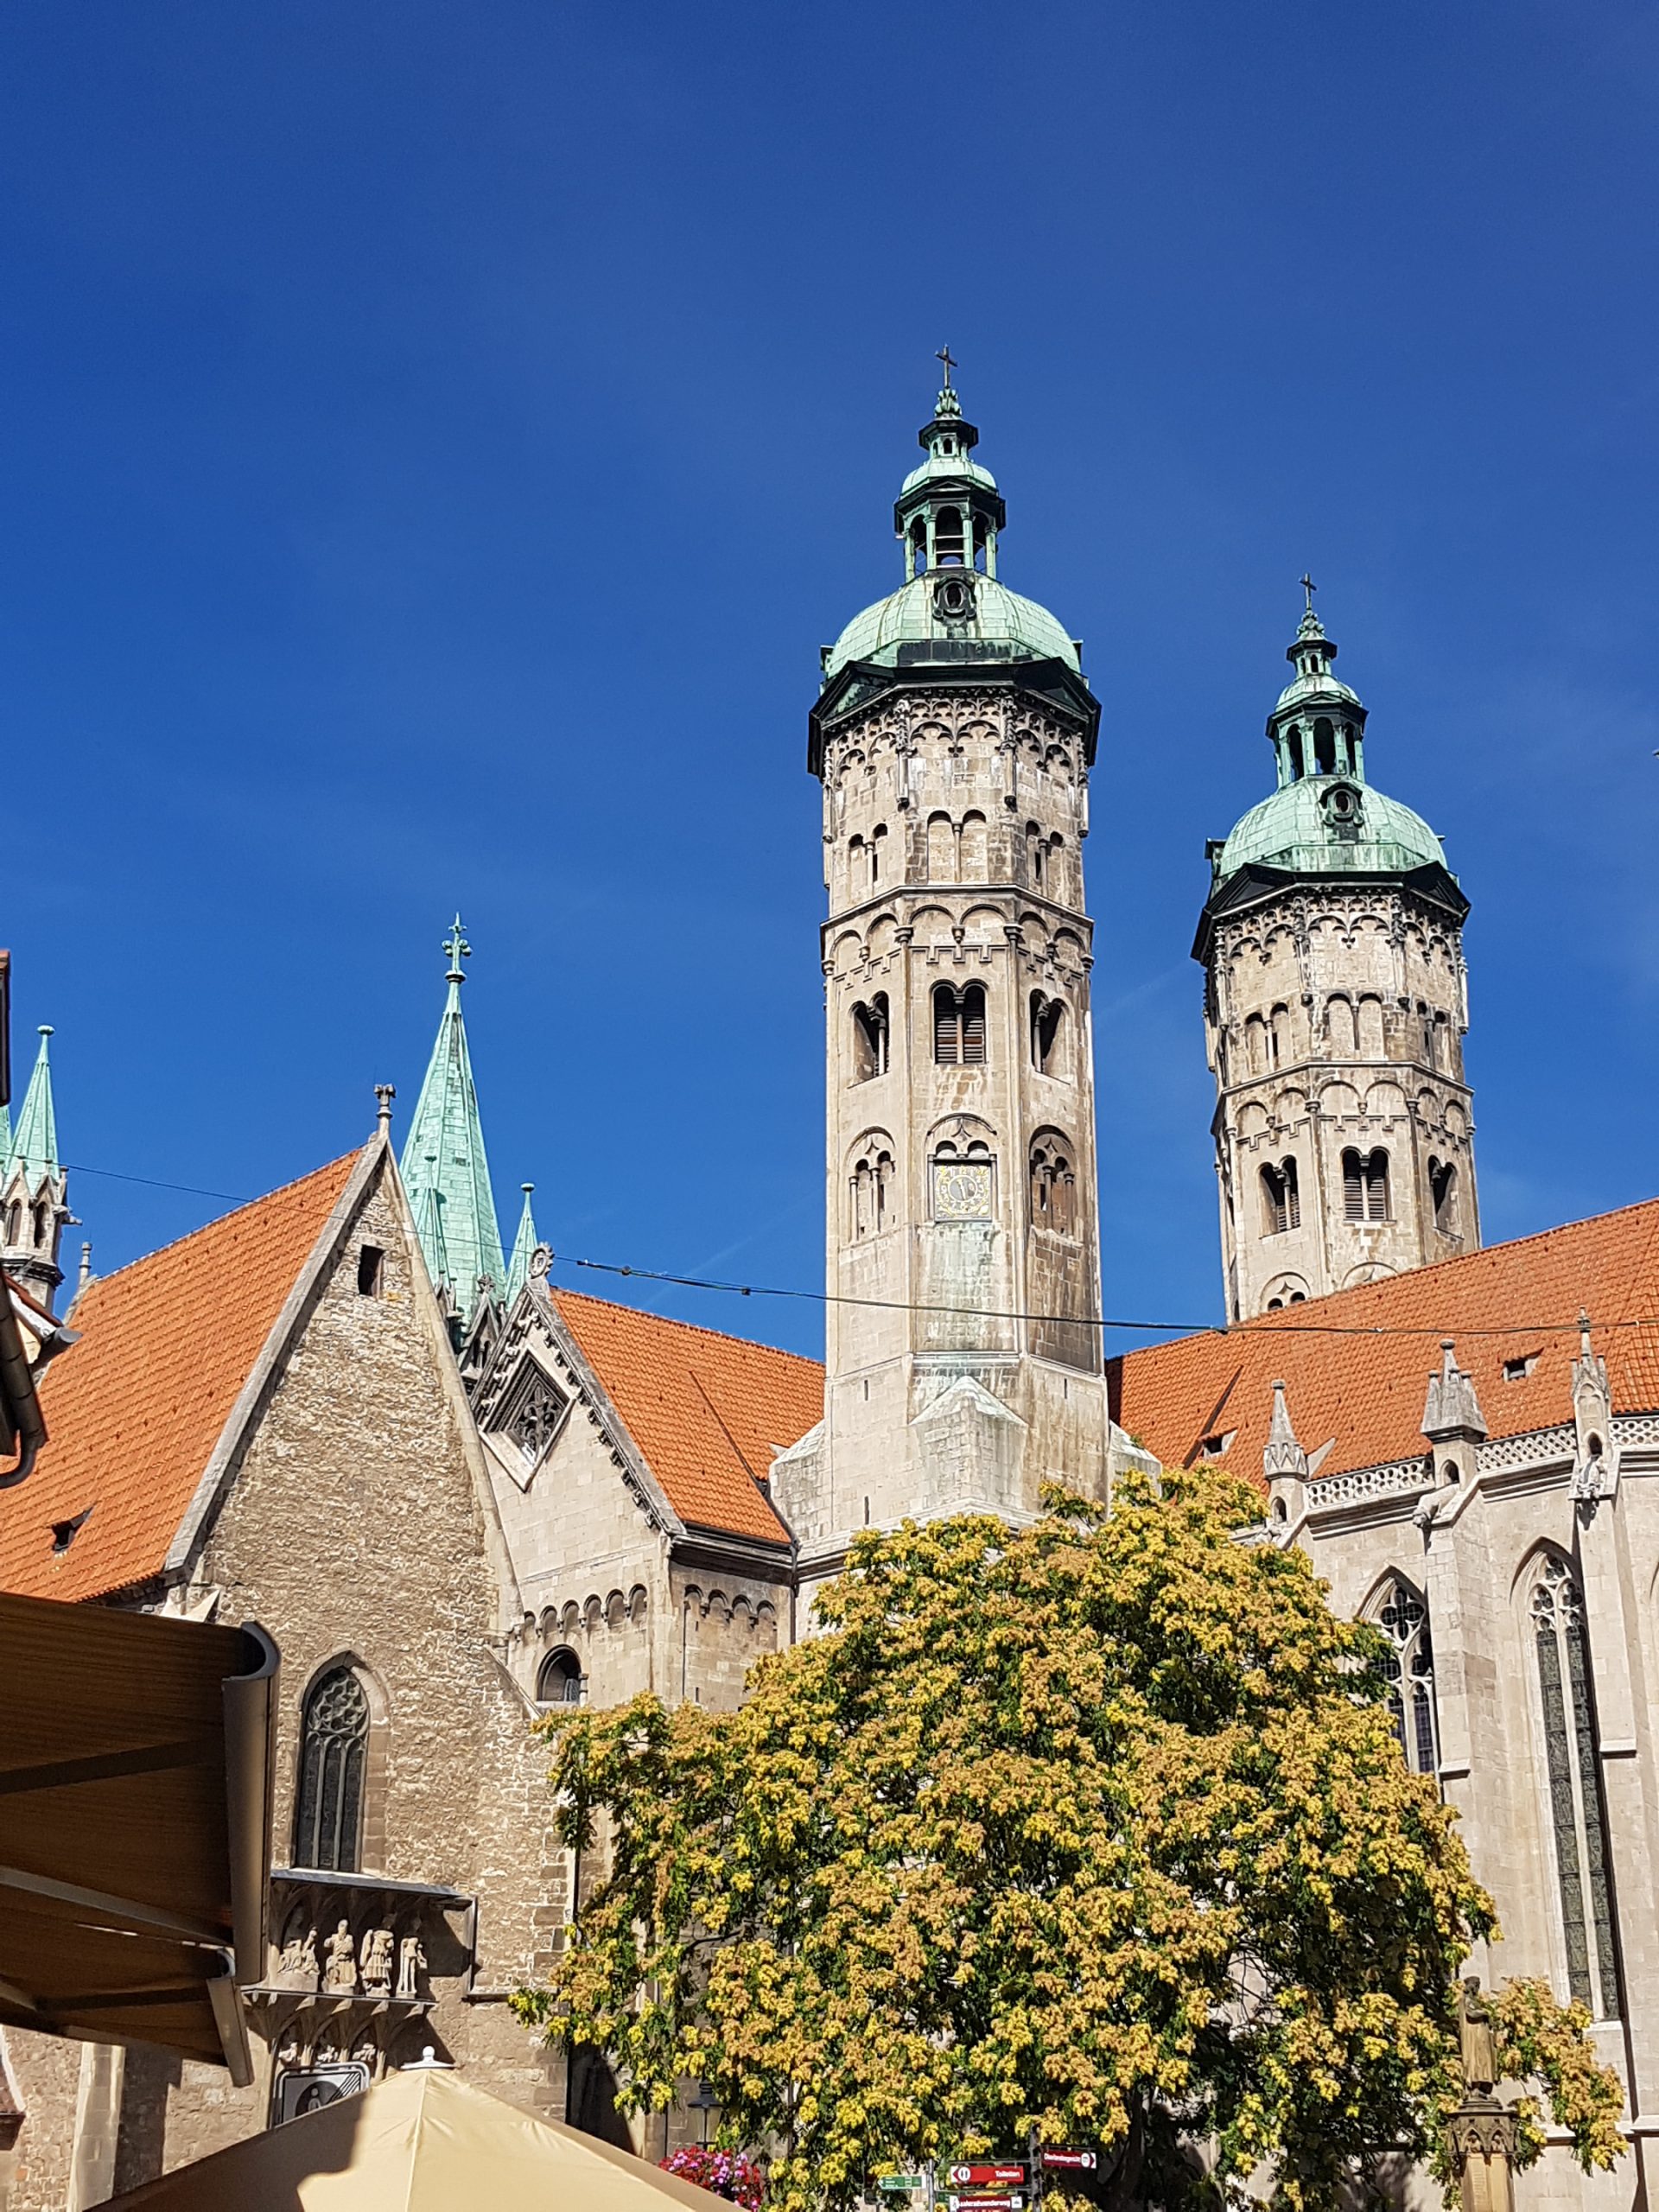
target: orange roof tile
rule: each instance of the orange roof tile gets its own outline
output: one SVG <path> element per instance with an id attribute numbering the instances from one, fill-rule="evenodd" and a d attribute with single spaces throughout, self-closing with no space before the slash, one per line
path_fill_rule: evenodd
<path id="1" fill-rule="evenodd" d="M 791 1446 L 823 1414 L 823 1370 L 819 1362 L 577 1294 L 557 1290 L 552 1301 L 676 1512 L 686 1524 L 781 1543 L 789 1535 L 760 1486 L 776 1447 Z"/>
<path id="2" fill-rule="evenodd" d="M 1332 1442 L 1317 1471 L 1321 1476 L 1403 1459 L 1427 1449 L 1421 1431 L 1428 1373 L 1439 1366 L 1439 1338 L 1454 1338 L 1459 1365 L 1471 1375 L 1493 1438 L 1550 1427 L 1572 1419 L 1570 1364 L 1578 1350 L 1577 1315 L 1590 1313 L 1595 1349 L 1605 1356 L 1618 1411 L 1659 1410 L 1659 1199 L 1299 1305 L 1234 1328 L 1132 1352 L 1109 1363 L 1116 1418 L 1166 1465 L 1192 1464 L 1203 1439 L 1235 1433 L 1225 1463 L 1259 1481 L 1275 1377 L 1284 1378 L 1295 1435 L 1310 1455 Z M 1523 1380 L 1505 1381 L 1503 1365 L 1537 1353 L 1537 1363 Z M 1421 1332 L 1414 1334 L 1366 1334 L 1372 1330 Z"/>
<path id="3" fill-rule="evenodd" d="M 34 1471 L 16 1491 L 0 1494 L 0 1588 L 69 1600 L 98 1598 L 158 1574 L 229 1415 L 359 1154 L 353 1153 L 90 1286 L 75 1303 L 73 1324 L 82 1339 L 48 1367 L 40 1390 L 50 1435 Z M 91 1513 L 62 1554 L 53 1553 L 53 1524 Z"/>

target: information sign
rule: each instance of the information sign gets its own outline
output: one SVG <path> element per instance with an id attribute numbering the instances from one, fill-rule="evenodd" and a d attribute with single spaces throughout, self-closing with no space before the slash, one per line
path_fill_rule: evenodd
<path id="1" fill-rule="evenodd" d="M 1047 2171 L 1096 2171 L 1098 2164 L 1098 2155 L 1094 2150 L 1052 2150 L 1045 2148 L 1041 2154 L 1042 2165 Z"/>
<path id="2" fill-rule="evenodd" d="M 896 2193 L 910 2193 L 922 2190 L 926 2187 L 925 2176 L 919 2174 L 890 2174 L 877 2177 L 877 2187 L 880 2191 Z"/>
<path id="3" fill-rule="evenodd" d="M 962 2163 L 950 2165 L 947 2178 L 952 2185 L 999 2189 L 1023 2184 L 1027 2175 L 1025 2162 L 1008 2161 L 995 2163 Z"/>

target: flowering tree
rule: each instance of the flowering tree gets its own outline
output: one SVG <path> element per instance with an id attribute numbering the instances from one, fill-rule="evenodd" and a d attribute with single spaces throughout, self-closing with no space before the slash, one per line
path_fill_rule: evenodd
<path id="1" fill-rule="evenodd" d="M 1493 1932 L 1493 1913 L 1432 1783 L 1407 1770 L 1382 1704 L 1376 1631 L 1338 1619 L 1302 1554 L 1236 1541 L 1260 1499 L 1206 1469 L 1124 1483 L 1109 1513 L 1058 1495 L 1033 1526 L 969 1516 L 858 1539 L 847 1571 L 818 1604 L 825 1633 L 760 1663 L 742 1709 L 724 1716 L 647 1697 L 557 1726 L 554 1777 L 569 1842 L 605 1835 L 607 1869 L 551 1982 L 513 2001 L 550 2039 L 607 2050 L 632 2110 L 668 2106 L 683 2076 L 700 2075 L 721 2103 L 724 2143 L 775 2145 L 769 2190 L 780 2212 L 847 2208 L 886 2167 L 1042 2143 L 1098 2146 L 1109 2202 L 1208 2204 L 1265 2161 L 1285 2207 L 1326 2212 L 1402 2153 L 1439 2160 L 1445 2115 L 1459 2098 L 1455 1974 L 1473 1936 Z M 1618 2084 L 1588 2052 L 1581 2020 L 1534 1983 L 1492 2005 L 1504 2072 L 1535 2077 L 1587 2169 L 1618 2152 Z M 1529 2105 L 1522 2159 L 1542 2145 Z"/>

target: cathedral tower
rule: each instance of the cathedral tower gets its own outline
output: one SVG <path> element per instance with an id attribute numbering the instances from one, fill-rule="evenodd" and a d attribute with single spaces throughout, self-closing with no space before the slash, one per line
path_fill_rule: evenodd
<path id="1" fill-rule="evenodd" d="M 1309 606 L 1287 654 L 1295 673 L 1268 720 L 1278 787 L 1209 849 L 1213 880 L 1193 950 L 1206 971 L 1206 1040 L 1218 1098 L 1214 1123 L 1228 1315 L 1234 1320 L 1478 1248 L 1471 1090 L 1463 1077 L 1468 995 L 1460 931 L 1469 907 L 1427 822 L 1367 783 L 1364 757 L 1366 709 L 1332 671 L 1337 651 L 1315 615 Z"/>
<path id="2" fill-rule="evenodd" d="M 67 1200 L 67 1173 L 59 1158 L 49 1052 L 50 1026 L 41 1025 L 36 1060 L 0 1176 L 0 1223 L 3 1227 L 0 1267 L 49 1311 L 63 1278 L 59 1255 L 62 1229 L 71 1219 Z"/>
<path id="3" fill-rule="evenodd" d="M 1079 648 L 1052 615 L 996 580 L 1004 504 L 992 475 L 971 457 L 978 433 L 963 417 L 946 356 L 946 382 L 893 512 L 905 575 L 900 588 L 858 615 L 823 657 L 823 690 L 810 719 L 809 766 L 823 783 L 823 847 L 830 916 L 822 937 L 827 1019 L 827 1376 L 824 1425 L 772 1463 L 772 1494 L 798 1541 L 804 1586 L 834 1571 L 858 1528 L 975 1509 L 1015 1516 L 1035 1510 L 1046 1479 L 1102 1490 L 1110 1437 L 1100 1347 L 1096 1175 L 1089 999 L 1090 925 L 1084 907 L 1082 849 L 1100 709 L 1080 673 Z"/>

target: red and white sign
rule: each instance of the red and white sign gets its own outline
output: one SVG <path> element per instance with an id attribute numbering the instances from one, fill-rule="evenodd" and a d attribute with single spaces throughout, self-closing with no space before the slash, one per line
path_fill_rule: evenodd
<path id="1" fill-rule="evenodd" d="M 998 2189 L 1021 2185 L 1027 2176 L 1024 2162 L 997 2164 L 960 2164 L 951 2165 L 948 2171 L 948 2180 L 952 2186 Z"/>
<path id="2" fill-rule="evenodd" d="M 952 2192 L 947 2199 L 949 2212 L 1022 2212 L 1027 2200 L 1022 2191 L 987 2192 L 982 2190 L 971 2190 L 963 2193 Z"/>
<path id="3" fill-rule="evenodd" d="M 1047 2171 L 1096 2171 L 1098 2162 L 1097 2153 L 1091 2150 L 1044 2150 L 1041 2154 L 1042 2166 Z"/>

